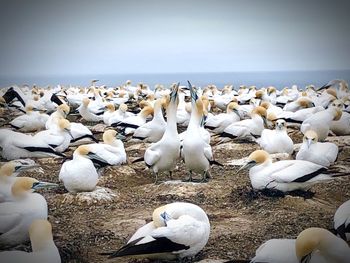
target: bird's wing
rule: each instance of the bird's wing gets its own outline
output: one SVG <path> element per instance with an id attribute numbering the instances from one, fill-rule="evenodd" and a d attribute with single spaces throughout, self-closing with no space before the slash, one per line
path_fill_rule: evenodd
<path id="1" fill-rule="evenodd" d="M 205 156 L 208 160 L 209 161 L 213 160 L 212 148 L 211 147 L 209 144 L 206 144 L 204 148 L 204 154 Z"/>
<path id="2" fill-rule="evenodd" d="M 151 147 L 147 149 L 144 156 L 144 160 L 146 164 L 146 165 L 151 166 L 155 164 L 160 158 L 160 154 L 156 149 L 152 149 L 152 147 Z"/>
<path id="3" fill-rule="evenodd" d="M 269 176 L 277 182 L 284 183 L 298 182 L 300 183 L 308 181 L 313 181 L 314 178 L 327 170 L 326 168 L 322 166 L 308 161 L 298 160 L 286 160 L 282 161 L 276 162 L 272 164 L 272 170 Z M 326 177 L 321 179 L 327 179 L 330 177 L 326 176 Z"/>

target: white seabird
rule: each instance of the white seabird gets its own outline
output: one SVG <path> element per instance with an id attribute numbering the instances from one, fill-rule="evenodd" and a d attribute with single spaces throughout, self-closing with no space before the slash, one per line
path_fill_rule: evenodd
<path id="1" fill-rule="evenodd" d="M 338 154 L 338 147 L 336 144 L 329 142 L 318 142 L 318 137 L 317 133 L 312 130 L 307 130 L 303 138 L 303 142 L 296 156 L 296 160 L 304 160 L 312 162 L 323 166 L 328 167 L 336 161 Z"/>
<path id="2" fill-rule="evenodd" d="M 301 232 L 298 236 L 296 240 L 295 250 L 299 262 L 306 263 L 326 262 L 329 263 L 346 263 L 350 262 L 350 248 L 346 242 L 340 238 L 336 236 L 327 230 L 320 228 L 316 228 L 312 227 L 314 228 L 309 228 Z"/>
<path id="3" fill-rule="evenodd" d="M 8 160 L 11 160 L 23 158 L 29 158 L 34 157 L 34 158 L 57 157 L 65 157 L 61 152 L 56 151 L 48 144 L 42 140 L 29 135 L 5 129 L 0 129 L 0 145 L 2 149 L 2 157 Z"/>
<path id="4" fill-rule="evenodd" d="M 101 159 L 89 150 L 88 145 L 81 145 L 74 151 L 73 155 L 73 159 L 68 161 L 64 162 L 60 170 L 59 176 L 59 180 L 62 181 L 65 187 L 68 191 L 72 193 L 83 192 L 90 192 L 94 190 L 98 182 L 98 174 L 91 159 Z"/>
<path id="5" fill-rule="evenodd" d="M 172 260 L 195 256 L 200 251 L 204 248 L 209 238 L 210 230 L 210 224 L 207 214 L 198 206 L 190 203 L 176 202 L 159 207 L 154 210 L 151 222 L 138 229 L 125 246 L 114 252 L 104 253 L 112 258 L 117 257 L 129 256 L 134 257 L 142 257 L 152 259 Z"/>
<path id="6" fill-rule="evenodd" d="M 261 134 L 261 136 L 257 141 L 263 150 L 267 151 L 269 153 L 286 153 L 291 154 L 293 151 L 293 143 L 292 139 L 288 136 L 286 125 L 286 121 L 282 120 L 277 120 L 275 124 L 276 125 L 275 130 L 264 129 Z"/>
<path id="7" fill-rule="evenodd" d="M 38 133 L 33 136 L 34 138 L 38 138 L 43 141 L 45 142 L 57 151 L 59 152 L 63 152 L 69 147 L 70 143 L 73 138 L 73 136 L 71 133 L 71 125 L 69 121 L 65 119 L 60 119 L 56 128 L 56 129 L 53 128 L 49 130 L 42 131 Z"/>
<path id="8" fill-rule="evenodd" d="M 240 116 L 238 111 L 239 107 L 239 106 L 236 102 L 232 102 L 227 105 L 226 113 L 221 113 L 208 118 L 205 122 L 205 127 L 215 133 L 219 133 L 223 132 L 226 127 L 235 122 L 240 121 Z"/>
<path id="9" fill-rule="evenodd" d="M 203 114 L 203 105 L 202 100 L 198 96 L 189 81 L 189 88 L 190 86 L 192 108 L 190 121 L 183 142 L 183 155 L 186 166 L 190 173 L 189 181 L 192 181 L 192 172 L 202 174 L 202 182 L 207 181 L 207 174 L 210 167 L 210 163 L 213 159 L 212 150 L 210 145 L 204 140 L 202 136 L 198 136 L 200 133 L 200 124 L 202 120 Z"/>
<path id="10" fill-rule="evenodd" d="M 17 117 L 10 122 L 11 127 L 23 132 L 31 132 L 41 130 L 45 128 L 45 124 L 49 117 L 47 114 L 42 113 L 35 111 L 35 110 L 31 105 L 27 105 L 29 106 L 26 106 L 26 114 Z"/>
<path id="11" fill-rule="evenodd" d="M 271 189 L 286 192 L 297 190 L 306 190 L 316 183 L 321 181 L 328 180 L 332 178 L 330 175 L 324 174 L 327 170 L 325 167 L 308 161 L 300 160 L 286 160 L 278 161 L 273 163 L 268 153 L 263 150 L 257 150 L 249 155 L 248 162 L 239 169 L 239 171 L 243 169 L 249 169 L 249 176 L 253 188 L 257 190 Z"/>
<path id="12" fill-rule="evenodd" d="M 169 171 L 171 177 L 172 172 L 176 165 L 176 161 L 180 155 L 180 141 L 179 136 L 177 131 L 176 116 L 178 100 L 178 92 L 179 82 L 172 90 L 168 99 L 171 100 L 170 101 L 166 110 L 167 116 L 167 126 L 162 138 L 157 142 L 150 145 L 146 150 L 144 156 L 144 160 L 146 164 L 153 172 L 155 176 L 155 184 L 157 181 L 159 172 Z"/>
<path id="13" fill-rule="evenodd" d="M 41 182 L 35 179 L 27 177 L 17 177 L 12 187 L 12 193 L 14 200 L 10 202 L 6 202 L 0 203 L 0 222 L 1 220 L 0 229 L 0 247 L 11 247 L 22 243 L 28 240 L 28 229 L 34 219 L 47 219 L 48 213 L 47 204 L 45 199 L 41 194 L 31 192 L 43 188 L 56 187 L 56 184 Z"/>
<path id="14" fill-rule="evenodd" d="M 319 141 L 324 141 L 328 135 L 328 134 L 330 130 L 330 124 L 331 126 L 333 120 L 337 120 L 341 119 L 343 103 L 337 100 L 336 100 L 332 102 L 332 103 L 328 108 L 327 110 L 321 111 L 314 114 L 305 120 L 303 122 L 300 129 L 303 134 L 304 132 L 304 135 L 307 130 L 313 130 L 317 133 Z"/>
<path id="15" fill-rule="evenodd" d="M 349 200 L 345 202 L 336 210 L 334 217 L 334 228 L 336 231 L 338 236 L 340 236 L 343 240 L 348 241 L 350 241 L 350 200 Z"/>
<path id="16" fill-rule="evenodd" d="M 0 168 L 0 203 L 3 202 L 12 201 L 13 199 L 12 190 L 12 186 L 13 184 L 16 180 L 16 176 L 23 171 L 29 170 L 38 166 L 35 162 L 31 163 L 20 160 L 15 160 L 17 161 L 12 161 L 4 163 Z"/>
<path id="17" fill-rule="evenodd" d="M 153 119 L 149 122 L 146 123 L 139 127 L 134 131 L 132 139 L 136 139 L 141 140 L 147 142 L 155 142 L 159 141 L 162 137 L 165 131 L 166 127 L 166 122 L 164 119 L 162 112 L 162 108 L 163 104 L 166 107 L 165 99 L 157 99 L 155 103 L 154 104 L 154 115 Z"/>
<path id="18" fill-rule="evenodd" d="M 50 223 L 45 219 L 37 219 L 32 222 L 29 228 L 29 235 L 31 243 L 32 252 L 17 251 L 6 251 L 0 252 L 0 262 L 13 263 L 61 263 L 61 260 L 59 252 L 53 240 L 52 227 Z"/>
<path id="19" fill-rule="evenodd" d="M 94 122 L 98 122 L 103 120 L 103 116 L 101 115 L 97 115 L 91 111 L 90 110 L 88 107 L 89 103 L 90 103 L 90 99 L 86 98 L 84 98 L 81 105 L 78 107 L 78 111 L 82 118 L 87 121 Z"/>

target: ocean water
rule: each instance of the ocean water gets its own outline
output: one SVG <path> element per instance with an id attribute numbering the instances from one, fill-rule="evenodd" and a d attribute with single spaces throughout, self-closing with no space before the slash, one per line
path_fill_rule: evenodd
<path id="1" fill-rule="evenodd" d="M 255 85 L 260 88 L 261 87 L 272 85 L 279 89 L 286 87 L 290 87 L 294 84 L 301 88 L 307 85 L 312 84 L 317 86 L 321 86 L 333 79 L 343 79 L 350 82 L 350 70 L 331 70 L 327 71 L 292 71 L 260 72 L 233 72 L 211 73 L 178 73 L 156 74 L 117 74 L 73 75 L 29 76 L 0 77 L 0 87 L 4 87 L 16 84 L 20 85 L 25 84 L 31 85 L 36 84 L 42 86 L 50 85 L 53 86 L 58 84 L 65 85 L 74 85 L 85 86 L 89 85 L 91 79 L 99 79 L 98 85 L 116 86 L 126 82 L 126 80 L 130 80 L 135 84 L 141 82 L 147 84 L 152 88 L 156 84 L 162 84 L 168 87 L 171 83 L 178 82 L 186 86 L 188 79 L 193 84 L 197 86 L 204 86 L 210 84 L 215 84 L 220 88 L 227 84 L 233 84 L 235 88 L 241 85 Z"/>

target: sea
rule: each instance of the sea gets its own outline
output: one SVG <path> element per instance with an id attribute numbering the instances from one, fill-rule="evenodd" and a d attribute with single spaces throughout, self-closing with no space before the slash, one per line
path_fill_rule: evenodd
<path id="1" fill-rule="evenodd" d="M 25 85 L 54 86 L 59 84 L 65 86 L 88 86 L 91 80 L 95 79 L 99 80 L 96 85 L 106 85 L 110 87 L 121 85 L 127 80 L 131 80 L 134 85 L 141 82 L 148 85 L 152 88 L 157 84 L 161 84 L 168 86 L 175 82 L 179 82 L 183 85 L 187 85 L 187 80 L 198 87 L 203 87 L 210 84 L 213 84 L 220 88 L 227 84 L 232 84 L 236 88 L 242 85 L 254 85 L 258 87 L 266 87 L 272 85 L 279 89 L 296 85 L 301 89 L 308 85 L 312 84 L 319 87 L 334 79 L 343 79 L 350 83 L 350 70 L 324 70 L 322 71 L 271 71 L 265 72 L 261 71 L 257 72 L 218 72 L 196 73 L 155 73 L 109 74 L 67 75 L 25 76 L 0 76 L 0 87 L 7 87 L 13 85 Z"/>

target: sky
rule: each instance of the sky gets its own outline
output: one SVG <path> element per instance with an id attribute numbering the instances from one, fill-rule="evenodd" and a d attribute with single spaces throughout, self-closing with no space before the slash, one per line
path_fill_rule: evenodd
<path id="1" fill-rule="evenodd" d="M 69 0 L 56 1 L 44 0 L 1 0 L 0 5 L 0 76 L 64 75 L 87 74 L 197 72 L 270 71 L 311 70 L 333 70 L 350 69 L 350 1 L 330 1 L 312 0 L 307 1 L 261 0 L 191 0 L 170 1 L 166 0 L 91 1 Z"/>

